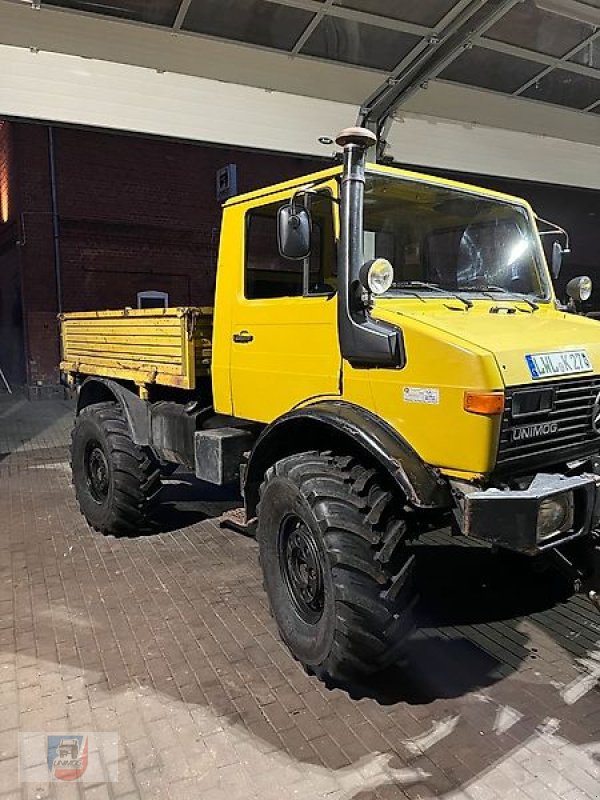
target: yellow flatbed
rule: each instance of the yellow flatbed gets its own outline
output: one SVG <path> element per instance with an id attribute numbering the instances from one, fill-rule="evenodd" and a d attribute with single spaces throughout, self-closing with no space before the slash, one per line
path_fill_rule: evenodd
<path id="1" fill-rule="evenodd" d="M 96 375 L 135 382 L 140 387 L 154 384 L 194 390 L 198 377 L 210 375 L 213 309 L 209 307 L 172 307 L 174 308 L 128 309 L 65 313 L 60 315 L 62 350 L 61 370 L 73 379 L 79 375 Z"/>

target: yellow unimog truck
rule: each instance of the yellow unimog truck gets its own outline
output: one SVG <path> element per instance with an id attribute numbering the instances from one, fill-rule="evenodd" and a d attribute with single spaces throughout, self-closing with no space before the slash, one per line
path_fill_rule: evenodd
<path id="1" fill-rule="evenodd" d="M 520 198 L 365 161 L 374 134 L 356 127 L 339 134 L 344 163 L 314 174 L 233 198 L 224 207 L 214 308 L 179 308 L 71 313 L 61 316 L 64 373 L 79 394 L 72 440 L 72 471 L 79 504 L 90 525 L 103 533 L 130 534 L 150 525 L 163 471 L 173 464 L 183 465 L 203 480 L 220 485 L 241 479 L 248 526 L 256 531 L 265 586 L 281 635 L 295 657 L 321 678 L 347 682 L 394 660 L 413 625 L 415 551 L 410 545 L 422 529 L 451 524 L 459 534 L 534 557 L 551 550 L 579 578 L 590 563 L 600 495 L 600 325 L 565 311 L 555 297 L 533 210 Z M 589 278 L 571 281 L 570 294 L 580 300 L 590 293 Z"/>

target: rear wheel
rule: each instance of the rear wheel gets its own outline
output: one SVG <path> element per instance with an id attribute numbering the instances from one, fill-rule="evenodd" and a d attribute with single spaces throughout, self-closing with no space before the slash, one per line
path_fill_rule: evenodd
<path id="1" fill-rule="evenodd" d="M 72 435 L 71 458 L 73 482 L 80 509 L 92 527 L 102 532 L 116 534 L 133 533 L 145 530 L 149 527 L 160 489 L 160 472 L 150 454 L 132 441 L 128 425 L 117 402 L 107 402 L 89 406 L 83 409 L 76 419 Z"/>
<path id="2" fill-rule="evenodd" d="M 282 637 L 295 657 L 323 679 L 346 682 L 379 670 L 396 660 L 413 626 L 412 610 L 416 599 L 412 577 L 414 557 L 407 547 L 402 502 L 383 487 L 375 470 L 367 468 L 354 458 L 317 452 L 307 452 L 284 458 L 267 471 L 261 490 L 257 535 L 266 591 Z"/>

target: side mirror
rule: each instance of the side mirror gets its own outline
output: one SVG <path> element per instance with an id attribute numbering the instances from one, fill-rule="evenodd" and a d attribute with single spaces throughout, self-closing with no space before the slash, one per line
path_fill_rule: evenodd
<path id="1" fill-rule="evenodd" d="M 309 212 L 304 208 L 290 204 L 279 208 L 277 219 L 277 234 L 279 251 L 282 257 L 292 260 L 301 260 L 307 258 L 311 251 L 311 220 Z"/>
<path id="2" fill-rule="evenodd" d="M 592 280 L 587 276 L 581 276 L 571 279 L 566 286 L 566 294 L 576 303 L 586 302 L 590 297 L 592 292 Z"/>
<path id="3" fill-rule="evenodd" d="M 559 276 L 562 264 L 562 260 L 564 251 L 562 246 L 559 241 L 554 241 L 552 249 L 552 263 L 551 267 L 552 275 L 555 279 Z"/>

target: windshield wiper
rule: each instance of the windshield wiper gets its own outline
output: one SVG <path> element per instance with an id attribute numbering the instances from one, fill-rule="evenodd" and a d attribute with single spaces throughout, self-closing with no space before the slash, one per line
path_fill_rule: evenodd
<path id="1" fill-rule="evenodd" d="M 403 281 L 401 282 L 395 282 L 393 288 L 397 288 L 402 289 L 403 287 L 412 288 L 418 288 L 429 289 L 437 292 L 457 299 L 464 304 L 467 309 L 473 308 L 473 303 L 468 299 L 455 292 L 443 288 L 436 284 L 419 281 Z"/>
<path id="2" fill-rule="evenodd" d="M 512 292 L 502 287 L 497 286 L 493 285 L 488 285 L 483 291 L 493 292 L 500 293 L 506 295 L 512 295 L 516 299 L 523 302 L 527 303 L 531 308 L 533 312 L 539 309 L 539 305 L 524 295 L 520 293 Z M 473 291 L 477 291 L 475 288 Z"/>

